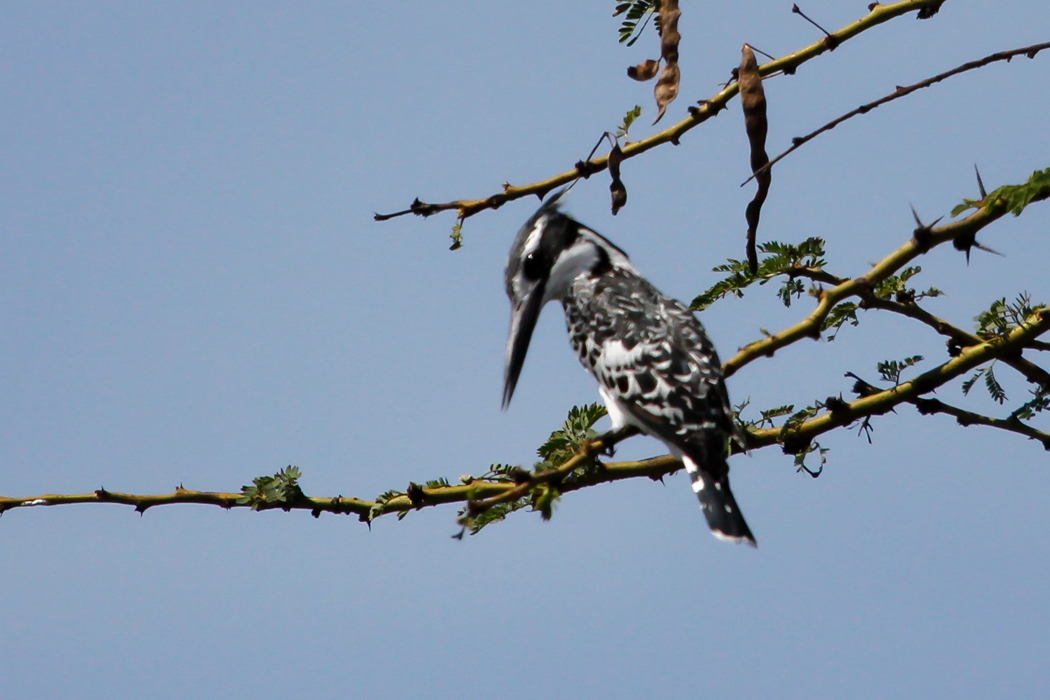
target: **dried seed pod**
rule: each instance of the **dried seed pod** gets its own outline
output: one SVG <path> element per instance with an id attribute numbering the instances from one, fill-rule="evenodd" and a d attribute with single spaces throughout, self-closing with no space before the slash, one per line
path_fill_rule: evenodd
<path id="1" fill-rule="evenodd" d="M 636 66 L 632 66 L 628 67 L 627 72 L 628 76 L 635 80 L 643 82 L 651 79 L 656 76 L 659 69 L 660 61 L 651 59 L 647 59 Z"/>
<path id="2" fill-rule="evenodd" d="M 627 198 L 627 192 L 625 186 L 620 178 L 620 165 L 623 159 L 623 154 L 619 144 L 615 144 L 608 157 L 608 167 L 612 180 L 610 187 L 612 199 L 612 214 L 615 216 L 622 207 L 626 204 Z"/>
<path id="3" fill-rule="evenodd" d="M 742 61 L 738 73 L 741 101 L 745 118 L 745 125 L 750 147 L 750 161 L 752 172 L 756 173 L 769 162 L 765 147 L 768 125 L 766 113 L 766 100 L 756 58 L 750 46 L 744 44 L 742 51 Z M 758 189 L 753 200 L 747 205 L 746 216 L 748 227 L 746 250 L 751 273 L 756 275 L 758 266 L 756 246 L 756 238 L 762 205 L 767 197 L 771 181 L 771 171 L 767 169 L 756 175 Z"/>
<path id="4" fill-rule="evenodd" d="M 654 95 L 658 109 L 658 114 L 653 123 L 659 122 L 666 110 L 667 105 L 677 97 L 680 80 L 680 70 L 678 65 L 680 34 L 677 28 L 678 20 L 681 14 L 678 4 L 678 0 L 662 0 L 659 13 L 659 25 L 661 37 L 661 57 L 665 64 L 654 90 Z"/>
<path id="5" fill-rule="evenodd" d="M 664 67 L 654 89 L 654 95 L 658 109 L 658 114 L 653 124 L 659 122 L 666 110 L 667 105 L 677 97 L 680 80 L 680 70 L 677 63 L 668 63 Z"/>

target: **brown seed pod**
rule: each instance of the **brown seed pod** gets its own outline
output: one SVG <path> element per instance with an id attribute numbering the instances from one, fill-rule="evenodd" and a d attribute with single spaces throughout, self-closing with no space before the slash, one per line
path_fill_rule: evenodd
<path id="1" fill-rule="evenodd" d="M 745 125 L 750 147 L 750 163 L 754 174 L 769 162 L 765 147 L 768 125 L 766 113 L 766 100 L 756 58 L 750 46 L 744 44 L 742 51 L 742 61 L 738 73 L 741 101 L 745 118 Z M 746 216 L 748 227 L 746 249 L 751 274 L 756 274 L 758 266 L 756 246 L 756 236 L 762 206 L 768 194 L 771 181 L 771 171 L 767 169 L 756 175 L 758 190 L 746 210 Z"/>
<path id="2" fill-rule="evenodd" d="M 651 59 L 647 59 L 636 66 L 630 66 L 627 70 L 628 76 L 635 80 L 643 82 L 651 79 L 656 76 L 659 69 L 660 61 Z"/>
<path id="3" fill-rule="evenodd" d="M 620 165 L 623 159 L 623 154 L 619 144 L 615 144 L 608 157 L 608 168 L 612 178 L 610 188 L 612 199 L 612 214 L 615 216 L 622 207 L 626 204 L 627 198 L 627 192 L 625 186 L 620 178 Z"/>
<path id="4" fill-rule="evenodd" d="M 681 14 L 678 4 L 678 0 L 662 0 L 660 5 L 659 24 L 661 39 L 661 56 L 664 62 L 664 66 L 654 90 L 654 95 L 658 109 L 658 114 L 653 123 L 659 122 L 666 110 L 668 104 L 674 100 L 678 94 L 680 79 L 680 70 L 678 65 L 680 34 L 677 28 L 678 20 Z"/>

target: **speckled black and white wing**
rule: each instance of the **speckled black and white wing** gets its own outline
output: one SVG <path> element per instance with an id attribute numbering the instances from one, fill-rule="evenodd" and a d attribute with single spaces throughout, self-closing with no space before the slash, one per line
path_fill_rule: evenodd
<path id="1" fill-rule="evenodd" d="M 697 318 L 682 303 L 664 295 L 632 269 L 616 267 L 599 275 L 578 277 L 563 301 L 571 342 L 582 364 L 594 375 L 615 427 L 630 424 L 661 440 L 683 460 L 712 531 L 722 538 L 755 542 L 729 488 L 726 440 L 733 430 L 730 406 L 718 356 Z"/>

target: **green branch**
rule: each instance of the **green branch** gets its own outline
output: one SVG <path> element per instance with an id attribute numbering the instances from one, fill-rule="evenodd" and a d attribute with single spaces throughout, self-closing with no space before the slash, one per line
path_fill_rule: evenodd
<path id="1" fill-rule="evenodd" d="M 988 337 L 969 334 L 925 312 L 913 303 L 889 302 L 871 291 L 911 260 L 948 241 L 973 243 L 976 233 L 1016 207 L 1017 189 L 1002 188 L 985 197 L 973 214 L 959 221 L 939 226 L 918 226 L 912 239 L 859 278 L 842 280 L 811 266 L 793 267 L 783 272 L 838 285 L 821 292 L 817 309 L 801 322 L 778 334 L 751 344 L 723 366 L 727 376 L 754 360 L 801 338 L 814 335 L 831 308 L 845 297 L 856 296 L 873 308 L 884 308 L 919 320 L 958 342 L 958 352 L 949 361 L 908 381 L 900 382 L 899 371 L 894 387 L 882 391 L 870 386 L 854 402 L 828 399 L 784 426 L 748 430 L 746 437 L 747 450 L 779 445 L 788 453 L 802 455 L 814 449 L 813 440 L 826 432 L 886 413 L 902 403 L 912 403 L 929 412 L 949 413 L 958 419 L 1019 433 L 1047 444 L 1047 435 L 1026 425 L 1020 419 L 1046 409 L 1044 371 L 1033 365 L 1027 369 L 1019 353 L 1050 329 L 1050 306 L 1029 307 L 1027 303 L 1002 308 L 1010 312 L 999 320 Z M 0 497 L 0 513 L 15 508 L 90 503 L 118 503 L 132 506 L 141 513 L 155 506 L 189 503 L 258 510 L 308 510 L 317 518 L 321 513 L 354 514 L 365 523 L 390 512 L 401 516 L 416 509 L 451 503 L 464 503 L 465 525 L 502 506 L 531 506 L 549 516 L 551 502 L 560 494 L 599 484 L 639 477 L 658 479 L 681 468 L 681 462 L 669 455 L 640 461 L 604 463 L 597 457 L 637 432 L 629 429 L 595 438 L 592 427 L 604 412 L 599 406 L 572 410 L 563 429 L 555 432 L 539 452 L 545 460 L 533 471 L 517 468 L 494 468 L 483 477 L 462 477 L 459 486 L 440 480 L 422 486 L 412 482 L 405 492 L 390 491 L 374 499 L 309 497 L 298 487 L 299 471 L 294 466 L 270 476 L 257 478 L 240 493 L 193 491 L 181 487 L 165 495 L 139 495 L 100 490 L 90 494 L 49 495 L 21 498 Z M 1035 398 L 1005 420 L 984 417 L 921 397 L 969 371 L 993 360 L 1011 363 L 1040 387 Z M 1030 181 L 1023 195 L 1026 203 L 1050 198 L 1050 183 L 1036 178 Z"/>
<path id="2" fill-rule="evenodd" d="M 168 495 L 138 495 L 99 490 L 89 494 L 69 495 L 48 495 L 23 498 L 0 497 L 0 513 L 18 507 L 51 506 L 84 503 L 118 503 L 132 506 L 140 513 L 157 506 L 188 503 L 260 510 L 309 510 L 317 518 L 321 513 L 356 514 L 363 521 L 369 522 L 380 515 L 406 512 L 426 507 L 458 502 L 467 504 L 468 517 L 475 517 L 497 505 L 511 502 L 534 493 L 541 486 L 554 484 L 560 494 L 604 483 L 639 477 L 658 479 L 681 468 L 680 460 L 668 455 L 640 461 L 604 463 L 596 461 L 597 455 L 637 432 L 625 430 L 583 444 L 578 452 L 559 467 L 534 473 L 524 472 L 519 482 L 468 478 L 464 484 L 425 488 L 411 483 L 407 492 L 384 500 L 371 501 L 354 498 L 320 498 L 306 496 L 296 488 L 291 497 L 281 500 L 254 502 L 243 493 L 191 491 L 180 487 Z M 1041 307 L 1004 338 L 996 337 L 964 350 L 956 357 L 938 367 L 890 389 L 866 396 L 788 428 L 759 429 L 748 433 L 747 449 L 758 449 L 780 443 L 791 454 L 803 450 L 819 435 L 870 416 L 883 414 L 903 403 L 922 405 L 920 397 L 980 364 L 1009 355 L 1050 328 L 1050 308 Z M 1043 434 L 1013 420 L 999 421 L 989 418 L 970 421 L 1004 428 L 1045 442 Z M 593 463 L 597 468 L 583 473 L 570 481 L 568 477 L 586 463 Z"/>
<path id="3" fill-rule="evenodd" d="M 1009 356 L 1019 351 L 1024 345 L 1050 329 L 1050 307 L 1041 307 L 1003 338 L 996 337 L 971 347 L 963 348 L 957 356 L 937 367 L 890 389 L 863 396 L 849 403 L 841 402 L 825 413 L 788 428 L 774 428 L 755 431 L 749 435 L 748 448 L 759 448 L 778 443 L 783 444 L 785 451 L 793 454 L 809 445 L 814 438 L 833 429 L 853 424 L 860 419 L 883 414 L 903 403 L 911 402 L 978 366 L 992 360 Z"/>
<path id="4" fill-rule="evenodd" d="M 957 327 L 923 309 L 913 302 L 903 303 L 877 297 L 870 296 L 863 299 L 860 307 L 885 310 L 920 321 L 948 338 L 959 348 L 976 345 L 982 342 L 981 338 Z M 1050 373 L 1022 357 L 1008 357 L 1001 357 L 1001 361 L 1015 369 L 1033 384 L 1050 386 Z M 1032 340 L 1026 347 L 1038 350 L 1044 343 Z"/>
<path id="5" fill-rule="evenodd" d="M 836 305 L 849 297 L 868 297 L 871 290 L 915 259 L 933 248 L 948 242 L 972 245 L 978 232 L 1010 211 L 1008 202 L 994 192 L 972 214 L 955 222 L 934 226 L 919 225 L 914 232 L 913 238 L 871 268 L 867 273 L 820 292 L 818 305 L 807 317 L 789 328 L 747 345 L 724 365 L 726 377 L 730 376 L 759 357 L 771 357 L 778 350 L 806 337 L 819 339 L 824 320 Z M 1050 184 L 1041 186 L 1029 194 L 1028 203 L 1050 199 Z"/>

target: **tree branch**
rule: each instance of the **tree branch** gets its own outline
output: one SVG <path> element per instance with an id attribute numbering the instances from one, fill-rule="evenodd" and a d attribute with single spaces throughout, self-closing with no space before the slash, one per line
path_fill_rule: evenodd
<path id="1" fill-rule="evenodd" d="M 792 139 L 792 146 L 757 170 L 740 185 L 745 185 L 806 143 L 853 117 L 866 113 L 882 105 L 933 85 L 953 76 L 1000 61 L 1010 61 L 1014 56 L 1023 55 L 1033 59 L 1040 51 L 1050 48 L 1050 41 L 1032 46 L 996 53 L 974 61 L 969 62 L 907 87 L 898 86 L 893 93 L 861 106 L 831 121 L 805 136 Z"/>
<path id="2" fill-rule="evenodd" d="M 954 416 L 960 426 L 981 425 L 996 428 L 1023 435 L 1033 440 L 1041 442 L 1045 450 L 1050 451 L 1050 435 L 1031 427 L 1015 417 L 1004 419 L 998 419 L 971 412 L 942 402 L 936 399 L 917 399 L 913 401 L 921 415 L 930 415 L 938 413 L 942 413 Z"/>
<path id="3" fill-rule="evenodd" d="M 91 494 L 42 496 L 23 498 L 0 497 L 0 513 L 17 507 L 51 506 L 81 503 L 119 503 L 133 506 L 141 514 L 151 507 L 184 503 L 214 505 L 228 509 L 241 507 L 259 510 L 309 510 L 317 518 L 323 512 L 358 515 L 360 520 L 368 522 L 378 516 L 455 502 L 468 503 L 468 512 L 477 515 L 498 504 L 511 502 L 530 494 L 540 485 L 554 483 L 562 493 L 600 484 L 643 476 L 658 479 L 681 468 L 681 461 L 670 455 L 639 461 L 607 463 L 570 481 L 565 478 L 606 449 L 637 432 L 623 431 L 586 443 L 582 450 L 558 468 L 527 475 L 521 482 L 474 479 L 463 485 L 423 488 L 412 484 L 407 494 L 400 494 L 384 502 L 341 497 L 321 498 L 298 495 L 284 502 L 253 504 L 237 493 L 191 491 L 181 487 L 167 495 L 137 495 L 99 490 Z M 921 401 L 920 395 L 927 393 L 971 369 L 990 360 L 1003 357 L 1050 329 L 1050 308 L 1042 307 L 1004 338 L 994 338 L 964 349 L 958 356 L 936 368 L 887 390 L 861 398 L 789 428 L 760 429 L 749 433 L 747 449 L 758 449 L 780 443 L 788 453 L 801 452 L 816 436 L 866 417 L 883 414 L 902 403 Z M 1049 436 L 1023 425 L 1019 429 L 1013 422 L 979 418 L 972 422 L 1004 428 L 1042 441 Z"/>
<path id="4" fill-rule="evenodd" d="M 475 516 L 497 505 L 511 503 L 552 484 L 559 494 L 602 483 L 643 476 L 658 479 L 681 468 L 681 463 L 670 454 L 642 461 L 601 463 L 595 457 L 637 431 L 623 430 L 583 443 L 578 452 L 556 468 L 538 472 L 517 472 L 482 478 L 464 477 L 461 485 L 420 486 L 411 483 L 406 493 L 391 492 L 374 500 L 308 497 L 299 490 L 294 478 L 283 484 L 280 499 L 268 501 L 263 488 L 263 497 L 249 497 L 247 493 L 205 492 L 180 488 L 166 495 L 138 495 L 100 490 L 90 494 L 50 495 L 22 498 L 0 497 L 0 514 L 13 508 L 88 503 L 119 503 L 133 506 L 140 513 L 155 506 L 188 503 L 234 508 L 308 510 L 317 518 L 322 513 L 355 514 L 365 523 L 387 513 L 404 514 L 411 510 L 448 503 L 467 503 L 467 512 Z M 919 320 L 960 342 L 959 354 L 936 368 L 886 390 L 874 392 L 848 403 L 841 400 L 826 403 L 827 412 L 787 426 L 748 431 L 746 448 L 757 449 L 777 444 L 791 454 L 805 452 L 816 436 L 889 411 L 904 402 L 937 409 L 921 397 L 966 372 L 991 360 L 1020 363 L 1020 351 L 1050 329 L 1050 307 L 1039 307 L 1005 335 L 984 339 L 959 330 L 915 306 L 882 300 L 876 305 Z M 822 292 L 817 308 L 807 318 L 780 333 L 747 346 L 723 366 L 727 376 L 758 358 L 806 336 L 818 335 L 823 320 L 836 303 L 852 295 L 872 303 L 871 289 L 916 257 L 941 244 L 961 238 L 972 241 L 976 233 L 1008 212 L 1008 201 L 989 195 L 970 216 L 950 224 L 917 227 L 912 239 L 856 279 L 841 280 L 816 268 L 797 267 L 791 273 L 838 285 Z M 1007 429 L 1044 442 L 1045 434 L 1012 420 L 1000 421 L 948 407 L 942 411 L 977 423 Z M 1050 184 L 1034 186 L 1027 192 L 1027 202 L 1050 199 Z M 1045 373 L 1039 368 L 1025 370 L 1023 364 L 1015 365 L 1037 384 Z M 580 470 L 590 463 L 597 468 Z"/>
<path id="5" fill-rule="evenodd" d="M 495 209 L 510 201 L 533 195 L 542 199 L 552 190 L 578 179 L 605 170 L 608 166 L 608 154 L 591 160 L 578 162 L 573 169 L 544 180 L 523 186 L 504 184 L 503 191 L 482 199 L 453 201 L 429 204 L 416 199 L 408 209 L 388 214 L 374 214 L 374 220 L 381 221 L 408 214 L 413 214 L 426 217 L 443 211 L 456 210 L 460 221 L 488 209 Z M 739 92 L 739 85 L 734 81 L 710 98 L 699 102 L 699 107 L 690 107 L 690 116 L 663 131 L 644 139 L 626 144 L 622 149 L 622 159 L 626 160 L 665 143 L 678 144 L 682 135 L 716 115 Z M 916 10 L 921 12 L 935 6 L 939 7 L 943 0 L 907 0 L 887 5 L 873 4 L 867 16 L 831 34 L 835 46 L 887 21 Z M 793 74 L 799 66 L 829 50 L 829 41 L 825 38 L 802 49 L 765 64 L 758 70 L 765 77 L 777 72 Z"/>
<path id="6" fill-rule="evenodd" d="M 914 303 L 902 303 L 869 295 L 861 302 L 861 307 L 887 310 L 922 322 L 953 341 L 959 347 L 973 346 L 982 342 L 981 338 L 956 327 L 923 309 Z M 1037 385 L 1050 386 L 1050 373 L 1022 357 L 1008 357 L 1001 358 L 1000 360 L 1020 373 L 1030 382 Z M 1025 346 L 1032 348 L 1046 344 L 1041 341 L 1032 340 Z"/>
<path id="7" fill-rule="evenodd" d="M 959 355 L 937 367 L 890 389 L 875 393 L 838 406 L 825 413 L 807 420 L 797 426 L 765 429 L 751 432 L 748 448 L 760 448 L 776 443 L 782 443 L 786 452 L 793 454 L 804 448 L 816 437 L 833 429 L 849 425 L 862 418 L 884 414 L 902 403 L 910 402 L 974 368 L 991 360 L 1008 356 L 1050 329 L 1050 307 L 1040 307 L 1027 319 L 1004 338 L 993 338 L 971 347 L 963 348 Z"/>
<path id="8" fill-rule="evenodd" d="M 560 482 L 604 450 L 636 432 L 622 431 L 585 444 L 582 450 L 558 468 L 532 474 L 520 483 L 501 481 L 473 480 L 463 485 L 426 488 L 410 485 L 409 492 L 382 502 L 340 497 L 318 498 L 299 495 L 287 501 L 269 504 L 250 504 L 241 494 L 187 490 L 181 487 L 167 495 L 139 495 L 99 490 L 91 494 L 55 495 L 21 498 L 0 497 L 0 513 L 19 507 L 50 506 L 83 503 L 119 503 L 133 506 L 139 514 L 154 506 L 189 503 L 219 506 L 226 509 L 248 507 L 258 510 L 310 510 L 316 518 L 323 512 L 358 515 L 363 522 L 380 515 L 457 502 L 468 503 L 469 512 L 476 515 L 498 504 L 510 502 L 530 494 L 538 485 Z M 748 449 L 756 449 L 776 444 L 784 445 L 785 451 L 801 449 L 819 435 L 862 418 L 885 413 L 901 403 L 916 403 L 920 396 L 983 363 L 1004 356 L 1050 329 L 1050 308 L 1042 307 L 1004 338 L 994 338 L 963 350 L 960 355 L 936 368 L 892 388 L 857 400 L 791 428 L 773 428 L 754 431 L 748 435 Z M 681 462 L 669 455 L 646 460 L 603 464 L 599 468 L 572 481 L 557 484 L 559 492 L 568 492 L 593 485 L 642 476 L 657 479 L 681 468 Z M 1005 428 L 1042 441 L 1050 437 L 1026 426 L 1018 428 L 1010 421 L 979 417 L 971 422 Z M 954 409 L 965 416 L 976 415 Z"/>
<path id="9" fill-rule="evenodd" d="M 937 226 L 921 225 L 915 229 L 913 238 L 871 268 L 865 275 L 845 281 L 829 289 L 821 291 L 817 306 L 811 314 L 795 325 L 746 346 L 724 364 L 725 376 L 730 376 L 759 357 L 771 357 L 776 351 L 805 337 L 820 338 L 822 322 L 835 305 L 850 297 L 864 297 L 878 283 L 889 277 L 913 260 L 935 247 L 957 239 L 973 240 L 977 232 L 1005 215 L 1008 210 L 1005 203 L 999 199 L 986 202 L 970 215 L 957 221 Z M 1041 201 L 1050 197 L 1050 186 L 1044 186 L 1030 201 Z"/>

